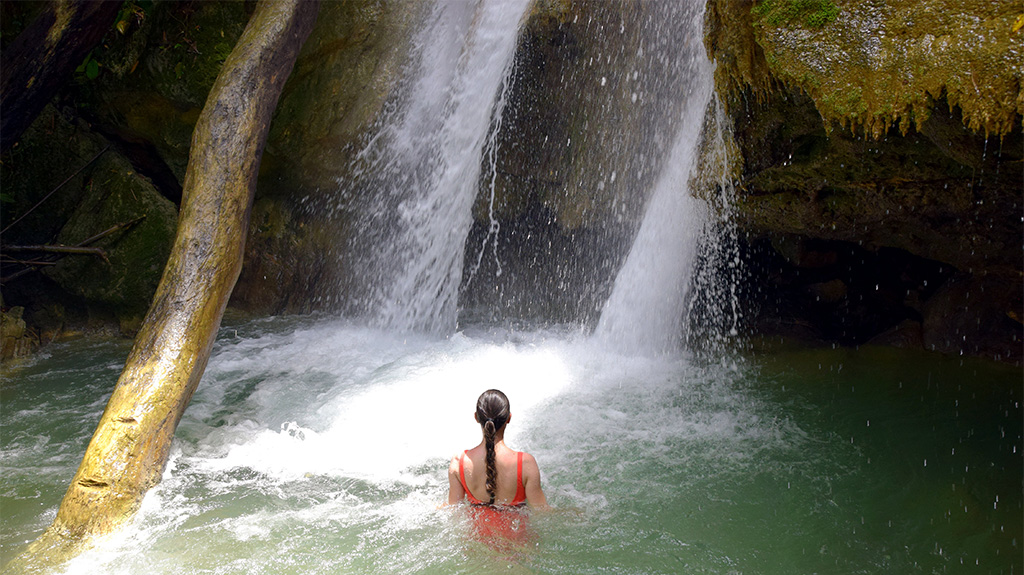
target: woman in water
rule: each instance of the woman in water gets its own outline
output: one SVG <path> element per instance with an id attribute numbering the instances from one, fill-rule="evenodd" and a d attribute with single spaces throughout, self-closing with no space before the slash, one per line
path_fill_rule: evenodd
<path id="1" fill-rule="evenodd" d="M 495 389 L 484 391 L 478 399 L 474 418 L 482 426 L 483 438 L 480 444 L 453 457 L 449 467 L 449 504 L 459 503 L 465 498 L 471 505 L 502 511 L 511 510 L 528 505 L 534 509 L 547 509 L 546 496 L 541 487 L 539 467 L 534 457 L 527 453 L 514 451 L 505 445 L 503 438 L 506 427 L 510 420 L 509 401 L 505 394 Z"/>

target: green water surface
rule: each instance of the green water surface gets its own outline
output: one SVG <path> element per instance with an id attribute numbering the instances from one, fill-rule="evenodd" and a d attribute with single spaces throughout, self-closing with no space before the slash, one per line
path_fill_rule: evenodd
<path id="1" fill-rule="evenodd" d="M 342 405 L 348 399 L 334 375 L 296 366 L 245 367 L 228 354 L 238 332 L 220 342 L 206 394 L 199 392 L 179 432 L 177 459 L 127 534 L 70 564 L 67 573 L 704 573 L 727 574 L 1022 573 L 1022 378 L 1020 368 L 983 361 L 888 349 L 774 349 L 751 352 L 728 368 L 695 367 L 685 360 L 632 363 L 583 353 L 572 365 L 573 383 L 531 411 L 515 441 L 539 458 L 548 497 L 560 511 L 530 517 L 531 543 L 511 550 L 475 540 L 463 509 L 437 507 L 446 494 L 445 459 L 430 457 L 409 469 L 401 482 L 327 471 L 281 478 L 247 465 L 212 469 L 227 448 L 245 439 L 220 440 L 218 434 L 275 427 L 260 410 L 290 402 L 299 405 L 337 394 Z M 122 342 L 82 342 L 58 345 L 28 366 L 3 368 L 0 550 L 5 562 L 49 524 L 128 351 Z M 411 359 L 369 361 L 359 386 L 381 386 L 380 379 L 459 361 L 459 353 L 495 344 L 472 341 L 457 349 L 442 341 Z M 301 346 L 263 335 L 260 350 L 238 355 L 256 362 L 267 350 Z M 282 374 L 289 386 L 268 385 Z M 559 354 L 576 348 L 558 342 Z"/>

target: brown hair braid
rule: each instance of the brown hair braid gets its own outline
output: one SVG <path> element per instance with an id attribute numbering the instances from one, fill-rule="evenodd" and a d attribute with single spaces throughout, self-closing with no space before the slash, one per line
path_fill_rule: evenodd
<path id="1" fill-rule="evenodd" d="M 509 402 L 507 396 L 499 390 L 491 389 L 482 393 L 477 402 L 476 416 L 483 429 L 486 452 L 486 489 L 490 499 L 488 503 L 493 504 L 495 499 L 497 471 L 496 466 L 496 459 L 494 442 L 496 433 L 504 427 L 509 417 Z"/>

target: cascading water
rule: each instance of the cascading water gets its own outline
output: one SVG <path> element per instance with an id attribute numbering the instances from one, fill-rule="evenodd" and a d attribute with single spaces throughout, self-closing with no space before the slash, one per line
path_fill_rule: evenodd
<path id="1" fill-rule="evenodd" d="M 685 99 L 673 145 L 654 187 L 642 223 L 626 260 L 619 272 L 610 297 L 604 306 L 594 337 L 627 352 L 659 352 L 675 349 L 680 341 L 688 292 L 700 237 L 707 217 L 705 204 L 693 196 L 690 183 L 695 176 L 707 111 L 713 96 L 713 68 L 700 41 L 703 11 L 691 5 L 682 15 L 686 20 L 685 35 L 678 54 L 674 54 L 686 71 L 684 91 L 678 96 Z"/>
<path id="2" fill-rule="evenodd" d="M 691 280 L 693 262 L 716 252 L 704 244 L 707 211 L 688 187 L 700 162 L 720 167 L 728 162 L 707 145 L 718 146 L 722 117 L 707 118 L 710 66 L 699 50 L 699 2 L 653 4 L 684 20 L 692 36 L 676 55 L 646 49 L 644 57 L 681 59 L 691 74 L 676 94 L 686 99 L 664 156 L 643 223 L 593 337 L 581 337 L 578 328 L 510 331 L 472 325 L 447 338 L 405 331 L 451 325 L 454 301 L 452 277 L 465 242 L 444 218 L 467 218 L 469 198 L 419 196 L 421 192 L 475 192 L 481 141 L 494 117 L 494 96 L 511 60 L 493 63 L 475 49 L 493 43 L 505 3 L 439 5 L 417 40 L 420 58 L 437 66 L 420 68 L 364 154 L 386 203 L 368 216 L 361 242 L 379 249 L 394 237 L 401 248 L 365 265 L 368 276 L 381 263 L 384 288 L 365 297 L 379 327 L 338 319 L 283 317 L 224 324 L 198 391 L 180 423 L 162 482 L 148 493 L 135 522 L 60 569 L 66 574 L 433 573 L 812 573 L 1021 572 L 1020 543 L 1024 538 L 1021 485 L 1022 422 L 1019 369 L 894 350 L 796 350 L 757 358 L 759 369 L 746 371 L 690 362 L 679 354 L 649 354 L 678 342 L 691 282 L 710 298 L 736 297 L 730 289 Z M 51 522 L 129 349 L 124 340 L 56 342 L 26 367 L 2 366 L 3 417 L 0 421 L 0 567 Z M 471 419 L 475 397 L 489 386 L 509 394 L 513 416 L 504 440 L 537 456 L 549 502 L 568 513 L 534 514 L 528 520 L 536 539 L 510 554 L 475 540 L 463 508 L 446 506 L 449 456 L 480 441 L 480 427 Z M 455 113 L 475 97 L 470 87 L 484 67 L 497 78 L 479 89 L 473 129 Z M 419 224 L 438 232 L 432 240 L 404 227 Z M 627 190 L 636 200 L 648 197 L 646 190 Z M 522 5 L 503 17 L 518 22 Z"/>
<path id="3" fill-rule="evenodd" d="M 361 154 L 356 186 L 361 186 L 360 196 L 372 198 L 354 242 L 353 251 L 366 257 L 355 272 L 365 279 L 362 312 L 370 316 L 374 324 L 392 329 L 446 333 L 454 328 L 464 246 L 472 221 L 470 209 L 476 194 L 483 148 L 491 123 L 502 114 L 503 99 L 495 100 L 511 72 L 518 30 L 531 0 L 487 0 L 476 2 L 437 2 L 413 43 L 415 65 L 410 66 L 401 92 L 379 123 L 375 134 Z"/>

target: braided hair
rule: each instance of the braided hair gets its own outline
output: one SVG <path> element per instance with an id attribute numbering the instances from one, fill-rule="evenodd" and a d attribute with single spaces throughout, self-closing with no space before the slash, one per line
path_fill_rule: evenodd
<path id="1" fill-rule="evenodd" d="M 494 389 L 490 389 L 481 394 L 477 401 L 476 416 L 483 429 L 486 452 L 486 490 L 490 498 L 488 504 L 493 504 L 495 499 L 497 470 L 496 466 L 495 443 L 495 436 L 498 430 L 502 429 L 508 421 L 509 415 L 509 402 L 507 396 L 501 391 Z"/>

